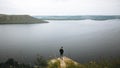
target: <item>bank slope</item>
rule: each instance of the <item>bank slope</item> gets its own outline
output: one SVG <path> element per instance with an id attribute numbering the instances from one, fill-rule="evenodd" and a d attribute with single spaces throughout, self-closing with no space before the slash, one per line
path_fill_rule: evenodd
<path id="1" fill-rule="evenodd" d="M 28 15 L 10 15 L 0 14 L 0 24 L 28 24 L 41 23 L 47 23 L 49 22 L 39 19 L 38 19 Z"/>

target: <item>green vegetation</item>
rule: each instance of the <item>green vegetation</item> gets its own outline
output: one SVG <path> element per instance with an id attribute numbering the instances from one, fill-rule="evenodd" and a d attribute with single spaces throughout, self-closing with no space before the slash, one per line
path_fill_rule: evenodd
<path id="1" fill-rule="evenodd" d="M 0 63 L 0 68 L 120 68 L 120 58 L 116 59 L 109 59 L 111 60 L 102 59 L 98 61 L 90 61 L 87 63 L 81 64 L 74 61 L 73 60 L 66 57 L 63 57 L 63 59 L 59 58 L 48 60 L 47 60 L 43 57 L 42 56 L 38 56 L 35 62 L 35 65 L 31 66 L 29 64 L 19 63 L 13 59 L 11 58 L 9 58 L 6 62 L 2 63 Z"/>
<path id="2" fill-rule="evenodd" d="M 66 61 L 66 66 L 67 64 L 66 68 L 83 68 L 83 66 L 73 61 Z"/>
<path id="3" fill-rule="evenodd" d="M 41 68 L 46 68 L 48 64 L 47 60 L 44 58 L 42 57 L 44 56 L 38 56 L 35 62 L 35 65 Z"/>
<path id="4" fill-rule="evenodd" d="M 60 62 L 61 61 L 57 60 L 52 62 L 50 60 L 49 62 L 48 65 L 49 63 L 48 68 L 60 68 Z M 53 64 L 53 62 L 54 62 L 54 63 Z"/>
<path id="5" fill-rule="evenodd" d="M 102 60 L 95 62 L 96 61 L 91 61 L 88 63 L 82 65 L 86 66 L 83 68 L 120 68 L 120 59 L 116 59 L 108 60 L 102 59 Z"/>
<path id="6" fill-rule="evenodd" d="M 98 61 L 90 61 L 87 63 L 81 64 L 76 62 L 71 59 L 67 58 L 63 59 L 64 60 L 60 59 L 62 60 L 57 59 L 53 59 L 53 60 L 50 61 L 49 60 L 50 64 L 49 63 L 48 68 L 120 68 L 120 59 L 112 59 L 108 60 L 106 59 L 102 59 Z M 60 67 L 61 61 L 64 61 L 66 65 L 65 67 Z M 54 60 L 55 61 L 55 62 L 52 61 Z"/>
<path id="7" fill-rule="evenodd" d="M 49 23 L 46 21 L 44 21 L 40 19 L 38 19 L 28 15 L 8 15 L 0 14 L 0 24 L 28 24 L 41 23 Z"/>
<path id="8" fill-rule="evenodd" d="M 9 58 L 6 62 L 2 63 L 0 63 L 0 68 L 31 68 L 30 65 L 22 63 L 19 63 L 12 58 Z"/>

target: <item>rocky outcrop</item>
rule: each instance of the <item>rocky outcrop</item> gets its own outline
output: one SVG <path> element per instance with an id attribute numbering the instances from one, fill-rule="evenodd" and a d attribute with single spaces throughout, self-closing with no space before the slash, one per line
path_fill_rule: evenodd
<path id="1" fill-rule="evenodd" d="M 48 64 L 48 68 L 80 68 L 84 67 L 80 64 L 69 58 L 64 56 L 64 57 L 54 59 L 50 60 Z"/>

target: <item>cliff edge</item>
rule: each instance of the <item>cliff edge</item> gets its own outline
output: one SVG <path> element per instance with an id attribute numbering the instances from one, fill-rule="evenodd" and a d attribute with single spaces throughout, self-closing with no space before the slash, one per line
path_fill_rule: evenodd
<path id="1" fill-rule="evenodd" d="M 69 58 L 64 56 L 64 57 L 54 59 L 50 60 L 48 64 L 48 68 L 80 68 L 84 67 L 80 64 Z"/>

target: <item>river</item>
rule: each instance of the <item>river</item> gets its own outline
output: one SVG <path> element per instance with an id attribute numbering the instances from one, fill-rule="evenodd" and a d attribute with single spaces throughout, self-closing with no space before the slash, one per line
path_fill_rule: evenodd
<path id="1" fill-rule="evenodd" d="M 82 62 L 87 61 L 91 59 L 97 58 L 102 56 L 103 57 L 111 57 L 120 56 L 120 20 L 116 20 L 97 21 L 91 20 L 55 20 L 57 21 L 52 20 L 48 20 L 49 22 L 50 23 L 38 24 L 10 24 L 0 25 L 0 61 L 4 61 L 8 58 L 14 58 L 19 61 L 24 62 L 33 62 L 38 54 L 46 57 L 47 58 L 51 58 L 58 57 L 59 55 L 59 49 L 62 45 L 64 47 L 64 51 L 65 51 L 64 55 L 68 57 L 73 58 L 74 60 Z"/>

